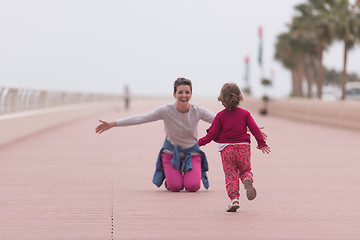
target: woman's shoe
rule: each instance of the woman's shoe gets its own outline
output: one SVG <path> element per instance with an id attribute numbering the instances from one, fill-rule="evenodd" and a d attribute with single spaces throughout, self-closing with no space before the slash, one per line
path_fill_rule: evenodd
<path id="1" fill-rule="evenodd" d="M 256 198 L 257 193 L 255 188 L 253 187 L 253 183 L 251 179 L 245 179 L 244 182 L 244 186 L 246 190 L 246 193 L 248 200 L 252 200 Z"/>
<path id="2" fill-rule="evenodd" d="M 166 179 L 164 184 L 166 189 L 169 190 L 170 190 L 167 185 Z"/>
<path id="3" fill-rule="evenodd" d="M 239 207 L 240 207 L 239 203 L 239 199 L 236 198 L 232 200 L 231 201 L 227 209 L 227 212 L 236 212 Z"/>

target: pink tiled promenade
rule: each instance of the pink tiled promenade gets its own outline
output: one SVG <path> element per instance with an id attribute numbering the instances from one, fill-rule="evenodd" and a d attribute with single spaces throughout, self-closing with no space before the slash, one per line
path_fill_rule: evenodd
<path id="1" fill-rule="evenodd" d="M 258 124 L 265 127 L 272 153 L 266 156 L 256 149 L 253 138 L 252 163 L 258 197 L 250 203 L 246 198 L 241 188 L 241 206 L 237 213 L 225 212 L 228 202 L 220 158 L 216 144 L 212 143 L 203 148 L 207 155 L 210 167 L 208 174 L 210 185 L 209 191 L 203 188 L 197 193 L 182 192 L 176 193 L 167 191 L 164 187 L 158 188 L 151 183 L 157 155 L 164 138 L 163 123 L 157 122 L 124 128 L 118 128 L 100 135 L 93 133 L 98 119 L 110 120 L 148 111 L 169 100 L 153 100 L 133 103 L 131 110 L 127 112 L 119 108 L 109 112 L 101 112 L 90 117 L 56 127 L 0 147 L 0 240 L 36 240 L 67 239 L 71 240 L 156 239 L 255 239 L 264 240 L 319 239 L 355 240 L 360 238 L 360 132 L 297 122 L 268 116 L 262 117 L 252 112 Z M 205 101 L 193 99 L 192 103 L 199 103 L 215 112 L 222 108 L 216 100 Z M 209 124 L 202 122 L 199 126 L 199 136 L 203 135 Z"/>

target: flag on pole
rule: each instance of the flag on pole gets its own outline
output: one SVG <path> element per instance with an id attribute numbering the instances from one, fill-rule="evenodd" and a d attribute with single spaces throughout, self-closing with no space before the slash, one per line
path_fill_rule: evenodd
<path id="1" fill-rule="evenodd" d="M 245 59 L 245 71 L 244 78 L 246 86 L 247 88 L 249 85 L 249 63 L 250 59 L 249 56 L 246 56 Z"/>
<path id="2" fill-rule="evenodd" d="M 250 60 L 249 56 L 246 56 L 245 59 L 245 67 L 244 78 L 245 86 L 243 90 L 245 91 L 243 92 L 249 95 L 251 94 L 250 84 L 249 69 Z"/>
<path id="3" fill-rule="evenodd" d="M 262 27 L 259 27 L 258 31 L 259 37 L 259 43 L 258 58 L 258 62 L 260 67 L 262 67 L 262 49 L 263 51 L 262 47 L 263 49 L 262 42 Z"/>

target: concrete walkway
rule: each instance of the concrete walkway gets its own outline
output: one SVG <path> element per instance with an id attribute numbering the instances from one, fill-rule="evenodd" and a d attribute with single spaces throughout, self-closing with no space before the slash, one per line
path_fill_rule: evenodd
<path id="1" fill-rule="evenodd" d="M 202 148 L 207 154 L 210 166 L 209 176 L 210 190 L 202 189 L 196 193 L 183 192 L 172 193 L 151 183 L 157 155 L 164 138 L 162 121 L 124 128 L 118 128 L 100 135 L 93 133 L 98 119 L 110 120 L 148 111 L 168 100 L 153 100 L 133 103 L 131 110 L 127 112 L 117 109 L 41 132 L 35 135 L 1 147 L 0 152 L 0 240 L 62 239 L 81 240 L 127 239 L 267 239 L 282 240 L 299 239 L 360 239 L 360 173 L 360 132 L 302 123 L 271 117 L 261 117 L 253 112 L 254 117 L 258 124 L 265 127 L 272 153 L 266 156 L 256 149 L 254 138 L 252 148 L 253 170 L 258 197 L 250 203 L 244 196 L 244 189 L 241 189 L 241 207 L 236 214 L 225 212 L 229 200 L 226 193 L 220 157 L 215 142 Z M 204 101 L 194 99 L 192 103 L 199 103 L 215 112 L 222 108 L 216 100 Z M 203 136 L 208 124 L 203 122 L 199 126 L 199 135 Z"/>

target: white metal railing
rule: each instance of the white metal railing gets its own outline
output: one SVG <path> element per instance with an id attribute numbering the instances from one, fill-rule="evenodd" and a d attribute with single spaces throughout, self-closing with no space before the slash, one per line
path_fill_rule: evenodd
<path id="1" fill-rule="evenodd" d="M 53 107 L 71 104 L 82 103 L 98 102 L 103 101 L 113 101 L 121 99 L 121 95 L 102 94 L 80 93 L 69 92 L 61 91 L 51 91 L 21 88 L 1 87 L 0 85 L 0 115 L 8 114 L 37 109 Z"/>

